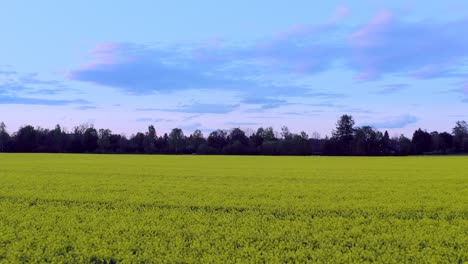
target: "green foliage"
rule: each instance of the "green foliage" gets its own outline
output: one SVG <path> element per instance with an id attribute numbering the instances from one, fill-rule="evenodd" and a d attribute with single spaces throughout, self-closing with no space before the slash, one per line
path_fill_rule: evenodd
<path id="1" fill-rule="evenodd" d="M 0 154 L 0 263 L 44 262 L 61 263 L 117 263 L 229 263 L 234 262 L 259 263 L 309 262 L 314 263 L 460 263 L 468 261 L 468 161 L 466 157 L 428 157 L 394 158 L 190 156 L 72 155 L 62 154 Z"/>

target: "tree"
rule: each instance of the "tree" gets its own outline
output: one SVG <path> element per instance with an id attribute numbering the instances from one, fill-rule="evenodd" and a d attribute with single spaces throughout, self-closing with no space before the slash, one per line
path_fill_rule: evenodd
<path id="1" fill-rule="evenodd" d="M 98 133 L 96 129 L 92 127 L 90 127 L 86 129 L 83 135 L 83 147 L 85 152 L 95 152 L 98 146 L 98 140 L 99 138 Z"/>
<path id="2" fill-rule="evenodd" d="M 128 139 L 125 135 L 112 134 L 111 129 L 102 129 L 96 130 L 92 125 L 84 124 L 77 126 L 70 133 L 57 124 L 52 130 L 27 125 L 22 127 L 16 132 L 9 135 L 3 122 L 0 122 L 0 152 L 63 152 L 126 153 L 161 153 L 176 154 L 189 153 L 212 154 L 221 154 L 302 155 L 401 155 L 420 154 L 428 152 L 441 153 L 468 152 L 468 124 L 464 121 L 458 121 L 452 130 L 452 134 L 445 132 L 440 133 L 436 131 L 429 133 L 421 129 L 415 131 L 411 140 L 403 136 L 390 138 L 387 130 L 383 133 L 369 126 L 355 127 L 353 118 L 349 115 L 343 115 L 338 120 L 330 138 L 321 139 L 319 134 L 315 131 L 310 138 L 303 130 L 298 134 L 290 132 L 289 127 L 283 126 L 280 133 L 275 132 L 272 127 L 259 127 L 254 134 L 252 129 L 247 132 L 239 128 L 234 128 L 228 132 L 220 129 L 211 132 L 206 139 L 200 130 L 196 130 L 187 138 L 181 129 L 175 128 L 168 134 L 158 137 L 154 126 L 150 125 L 145 133 L 138 132 Z"/>
<path id="3" fill-rule="evenodd" d="M 412 143 L 410 139 L 401 134 L 398 140 L 399 145 L 398 152 L 399 155 L 403 155 L 405 156 L 410 154 L 411 153 Z"/>
<path id="4" fill-rule="evenodd" d="M 131 148 L 133 152 L 142 153 L 144 152 L 144 144 L 145 136 L 143 133 L 139 132 L 137 134 L 133 136 L 130 140 L 131 144 Z"/>
<path id="5" fill-rule="evenodd" d="M 268 127 L 264 129 L 262 135 L 261 135 L 264 141 L 276 141 L 277 139 L 275 135 L 275 133 L 272 127 Z"/>
<path id="6" fill-rule="evenodd" d="M 453 142 L 454 140 L 452 135 L 446 132 L 443 132 L 438 135 L 439 139 L 439 150 L 443 153 L 445 153 L 449 151 L 449 150 L 453 148 Z"/>
<path id="7" fill-rule="evenodd" d="M 441 144 L 439 134 L 437 131 L 433 131 L 430 133 L 431 137 L 431 144 L 430 151 L 433 152 L 440 152 Z"/>
<path id="8" fill-rule="evenodd" d="M 169 135 L 168 141 L 169 147 L 172 153 L 177 153 L 175 154 L 184 153 L 185 148 L 185 137 L 183 132 L 182 129 L 178 128 L 174 128 Z"/>
<path id="9" fill-rule="evenodd" d="M 99 129 L 98 136 L 98 147 L 100 152 L 103 153 L 113 152 L 111 140 L 112 135 L 112 131 L 109 129 Z"/>
<path id="10" fill-rule="evenodd" d="M 10 137 L 6 129 L 6 126 L 4 122 L 1 122 L 0 125 L 0 152 L 5 152 L 7 149 L 7 144 L 9 140 Z"/>
<path id="11" fill-rule="evenodd" d="M 463 121 L 457 121 L 455 126 L 452 130 L 452 134 L 454 135 L 454 139 L 455 150 L 458 151 L 463 151 L 464 147 L 464 139 L 468 137 L 468 126 L 467 122 Z"/>
<path id="12" fill-rule="evenodd" d="M 18 131 L 14 136 L 15 147 L 15 151 L 20 152 L 32 152 L 36 150 L 37 144 L 37 135 L 36 131 L 33 126 L 28 125 L 27 126 L 21 127 Z"/>
<path id="13" fill-rule="evenodd" d="M 431 150 L 432 140 L 432 136 L 427 132 L 419 128 L 419 129 L 414 132 L 412 140 L 412 149 L 414 154 L 423 154 L 424 152 L 428 152 Z"/>
<path id="14" fill-rule="evenodd" d="M 286 140 L 291 139 L 292 135 L 292 133 L 290 132 L 288 127 L 287 126 L 283 126 L 281 129 L 281 135 L 282 139 Z"/>
<path id="15" fill-rule="evenodd" d="M 86 151 L 84 146 L 84 142 L 83 137 L 86 130 L 92 126 L 86 123 L 85 124 L 81 124 L 78 126 L 73 127 L 73 132 L 70 136 L 71 138 L 70 142 L 71 141 L 70 145 L 68 149 L 69 152 L 78 153 L 82 153 L 80 152 Z"/>
<path id="16" fill-rule="evenodd" d="M 239 128 L 234 128 L 230 133 L 228 137 L 228 141 L 232 144 L 236 142 L 238 142 L 242 145 L 247 146 L 248 144 L 248 139 L 244 131 Z"/>
<path id="17" fill-rule="evenodd" d="M 391 141 L 389 136 L 388 131 L 385 131 L 382 138 L 381 137 L 380 144 L 380 148 L 381 154 L 385 155 L 389 155 L 392 151 L 391 145 Z"/>
<path id="18" fill-rule="evenodd" d="M 348 115 L 342 115 L 336 124 L 336 129 L 332 132 L 332 137 L 335 138 L 339 145 L 338 154 L 344 155 L 348 155 L 351 154 L 351 145 L 353 140 L 354 128 L 355 121 L 353 120 L 352 116 Z"/>
<path id="19" fill-rule="evenodd" d="M 239 155 L 248 153 L 249 138 L 246 136 L 244 131 L 239 128 L 236 128 L 232 129 L 227 138 L 228 144 L 224 148 L 224 153 L 229 154 L 235 155 Z"/>
<path id="20" fill-rule="evenodd" d="M 462 146 L 462 151 L 467 152 L 468 152 L 468 137 L 466 137 L 463 139 Z"/>
<path id="21" fill-rule="evenodd" d="M 148 131 L 145 135 L 144 142 L 144 152 L 147 153 L 152 153 L 156 152 L 156 141 L 157 137 L 156 130 L 153 125 L 151 125 L 148 127 Z"/>
<path id="22" fill-rule="evenodd" d="M 169 137 L 167 133 L 164 133 L 164 135 L 157 138 L 155 143 L 155 147 L 158 153 L 168 153 L 168 139 Z"/>
<path id="23" fill-rule="evenodd" d="M 200 146 L 200 145 L 204 144 L 206 140 L 205 139 L 203 134 L 200 129 L 199 131 L 198 129 L 194 131 L 190 138 L 190 143 L 196 151 L 197 151 Z"/>
<path id="24" fill-rule="evenodd" d="M 264 129 L 261 127 L 257 129 L 256 133 L 252 134 L 249 139 L 250 143 L 253 148 L 257 148 L 261 146 L 263 143 L 263 138 L 262 136 L 264 132 Z"/>
<path id="25" fill-rule="evenodd" d="M 353 154 L 360 155 L 380 155 L 382 151 L 381 143 L 383 136 L 381 132 L 375 130 L 369 126 L 364 126 L 355 129 L 353 140 Z"/>
<path id="26" fill-rule="evenodd" d="M 47 131 L 48 130 L 41 131 L 43 130 L 38 129 L 39 139 L 39 145 L 42 145 L 41 148 L 49 152 L 65 152 L 67 147 L 67 136 L 65 132 L 64 132 L 59 124 L 57 124 L 53 130 Z"/>
<path id="27" fill-rule="evenodd" d="M 223 130 L 219 129 L 210 133 L 207 139 L 208 146 L 213 148 L 217 150 L 219 152 L 221 152 L 223 148 L 227 145 L 227 132 Z"/>

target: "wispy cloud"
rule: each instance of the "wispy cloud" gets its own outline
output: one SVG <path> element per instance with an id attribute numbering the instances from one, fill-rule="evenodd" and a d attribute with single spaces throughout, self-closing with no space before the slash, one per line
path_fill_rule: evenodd
<path id="1" fill-rule="evenodd" d="M 63 83 L 55 80 L 47 80 L 41 79 L 37 73 L 20 73 L 16 71 L 10 70 L 5 71 L 0 71 L 0 92 L 4 94 L 17 95 L 48 95 L 57 94 L 63 91 L 69 90 L 71 89 L 67 89 Z"/>
<path id="2" fill-rule="evenodd" d="M 403 90 L 409 86 L 408 84 L 390 84 L 382 86 L 382 89 L 378 90 L 376 93 L 380 94 L 384 94 L 384 95 L 396 93 Z"/>
<path id="3" fill-rule="evenodd" d="M 16 71 L 8 70 L 0 70 L 0 75 L 10 76 L 11 75 L 16 75 L 17 73 Z"/>
<path id="4" fill-rule="evenodd" d="M 244 126 L 256 126 L 261 125 L 261 123 L 255 122 L 227 122 L 223 124 L 226 124 L 224 125 L 237 127 Z"/>
<path id="5" fill-rule="evenodd" d="M 137 118 L 136 121 L 139 122 L 151 122 L 149 123 L 154 122 L 154 123 L 161 122 L 170 122 L 174 120 L 172 119 L 156 118 Z"/>
<path id="6" fill-rule="evenodd" d="M 263 109 L 269 109 L 278 108 L 282 106 L 283 106 L 291 104 L 289 103 L 285 100 L 281 99 L 267 98 L 257 97 L 253 97 L 251 98 L 247 98 L 242 100 L 241 103 L 245 104 L 249 104 L 260 105 L 262 110 Z"/>
<path id="7" fill-rule="evenodd" d="M 0 95 L 0 104 L 12 104 L 33 105 L 40 105 L 55 106 L 59 106 L 75 104 L 88 104 L 89 102 L 85 100 L 79 99 L 70 100 L 62 99 L 50 99 L 32 98 L 24 97 L 8 96 Z"/>
<path id="8" fill-rule="evenodd" d="M 468 19 L 448 22 L 440 22 L 407 20 L 399 14 L 389 10 L 382 10 L 367 22 L 357 27 L 348 26 L 343 23 L 328 23 L 316 25 L 298 25 L 256 43 L 238 45 L 224 41 L 220 41 L 203 45 L 163 47 L 116 43 L 100 44 L 91 53 L 95 61 L 71 72 L 69 76 L 73 80 L 84 81 L 114 87 L 133 94 L 147 94 L 155 92 L 167 92 L 191 89 L 221 89 L 248 92 L 254 90 L 261 94 L 271 94 L 271 90 L 280 90 L 284 96 L 294 93 L 291 88 L 303 95 L 308 92 L 307 87 L 291 85 L 295 77 L 310 76 L 332 69 L 338 61 L 356 73 L 356 77 L 361 80 L 373 80 L 387 74 L 395 74 L 416 78 L 454 77 L 460 74 L 457 70 L 468 59 L 468 38 L 464 37 L 468 27 Z M 288 83 L 278 84 L 276 76 L 293 75 Z M 336 11 L 337 16 L 343 16 L 349 11 L 343 7 Z"/>
<path id="9" fill-rule="evenodd" d="M 378 128 L 390 128 L 388 129 L 397 128 L 403 128 L 411 124 L 416 123 L 419 119 L 418 117 L 410 115 L 401 115 L 403 116 L 391 117 L 387 118 L 385 121 L 369 123 L 363 124 Z"/>
<path id="10" fill-rule="evenodd" d="M 372 80 L 387 74 L 396 74 L 422 79 L 446 77 L 453 77 L 458 75 L 457 69 L 464 64 L 468 54 L 468 38 L 464 37 L 467 33 L 468 23 L 467 19 L 448 22 L 420 21 L 410 21 L 389 10 L 385 10 L 378 13 L 374 18 L 350 35 L 350 39 L 353 44 L 354 54 L 350 61 L 350 68 L 358 72 L 357 79 Z"/>
<path id="11" fill-rule="evenodd" d="M 206 134 L 205 135 L 206 137 L 208 133 L 209 133 L 216 130 L 216 128 L 210 128 L 205 126 L 201 123 L 190 123 L 192 124 L 187 124 L 179 126 L 177 127 L 183 130 L 184 134 L 188 135 L 196 130 L 199 130 Z"/>
<path id="12" fill-rule="evenodd" d="M 84 110 L 82 111 L 89 110 L 97 109 L 97 107 L 95 106 L 89 106 L 85 105 L 83 106 L 79 106 L 74 109 L 80 110 Z"/>
<path id="13" fill-rule="evenodd" d="M 450 89 L 449 92 L 455 93 L 460 95 L 462 98 L 462 102 L 467 103 L 468 101 L 468 81 L 463 81 L 459 83 L 456 83 L 456 85 L 461 85 L 461 87 L 453 89 Z"/>
<path id="14" fill-rule="evenodd" d="M 195 103 L 193 104 L 189 104 L 181 105 L 175 108 L 137 108 L 136 111 L 151 111 L 174 112 L 187 113 L 202 114 L 223 114 L 228 113 L 233 111 L 240 106 L 236 104 L 213 104 Z"/>

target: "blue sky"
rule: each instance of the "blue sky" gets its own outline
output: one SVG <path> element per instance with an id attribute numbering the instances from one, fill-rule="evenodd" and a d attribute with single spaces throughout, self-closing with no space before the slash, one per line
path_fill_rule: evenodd
<path id="1" fill-rule="evenodd" d="M 43 127 L 51 127 L 58 123 L 70 129 L 75 125 L 86 122 L 129 135 L 137 131 L 144 131 L 149 124 L 154 124 L 160 134 L 178 126 L 190 134 L 196 127 L 206 131 L 222 128 L 272 126 L 277 129 L 286 124 L 293 131 L 319 132 L 322 136 L 329 134 L 339 116 L 346 113 L 353 115 L 358 125 L 371 125 L 394 135 L 402 133 L 409 135 L 419 127 L 434 130 L 450 130 L 456 120 L 468 120 L 468 3 L 464 1 L 381 1 L 373 0 L 351 1 L 230 1 L 76 1 L 18 1 L 3 1 L 0 13 L 1 40 L 0 45 L 0 118 L 12 132 L 25 123 Z"/>

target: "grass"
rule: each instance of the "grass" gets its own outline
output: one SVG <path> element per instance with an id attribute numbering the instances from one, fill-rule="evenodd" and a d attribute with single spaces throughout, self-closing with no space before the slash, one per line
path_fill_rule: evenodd
<path id="1" fill-rule="evenodd" d="M 0 154 L 0 262 L 10 263 L 21 262 L 89 262 L 98 263 L 131 262 L 161 263 L 292 262 L 334 263 L 367 262 L 402 263 L 407 262 L 462 263 L 468 260 L 468 157 L 392 157 L 386 158 L 346 157 L 264 157 L 230 156 L 163 156 L 32 154 Z"/>

